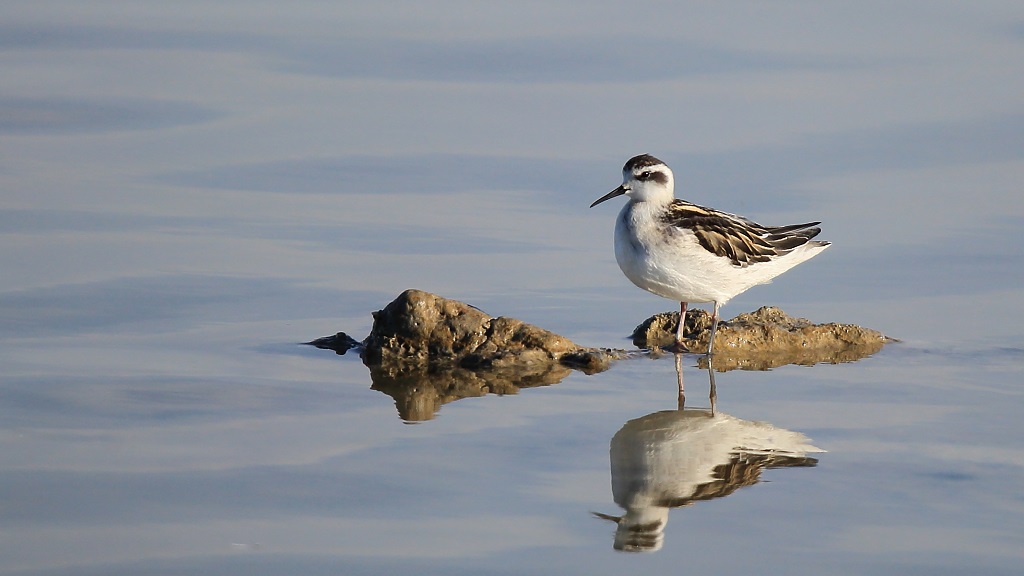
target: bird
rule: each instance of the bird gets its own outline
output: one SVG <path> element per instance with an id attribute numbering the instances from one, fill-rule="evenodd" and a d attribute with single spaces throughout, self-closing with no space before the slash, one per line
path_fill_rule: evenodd
<path id="1" fill-rule="evenodd" d="M 674 198 L 674 174 L 666 163 L 649 154 L 640 154 L 627 161 L 622 170 L 623 184 L 591 203 L 591 208 L 623 194 L 629 199 L 616 218 L 614 237 L 615 258 L 622 272 L 635 285 L 654 294 L 680 303 L 680 318 L 675 337 L 675 351 L 687 351 L 682 341 L 687 303 L 712 303 L 711 331 L 707 351 L 708 356 L 712 355 L 720 307 L 755 285 L 764 284 L 793 267 L 817 255 L 830 246 L 831 242 L 811 240 L 821 232 L 818 222 L 780 226 L 764 226 L 744 217 Z"/>

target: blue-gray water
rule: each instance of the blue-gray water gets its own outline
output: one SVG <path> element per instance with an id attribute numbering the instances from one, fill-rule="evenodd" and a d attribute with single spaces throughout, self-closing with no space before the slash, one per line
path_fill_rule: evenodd
<path id="1" fill-rule="evenodd" d="M 35 2 L 8 6 L 0 30 L 0 574 L 505 574 L 732 573 L 751 570 L 800 574 L 1017 574 L 1024 555 L 1022 376 L 1024 372 L 1024 9 L 1019 2 L 920 3 L 624 4 L 577 2 L 495 5 L 462 2 L 280 3 Z M 420 288 L 540 325 L 589 346 L 622 346 L 634 324 L 674 305 L 634 288 L 617 270 L 610 245 L 615 205 L 586 206 L 619 183 L 622 162 L 645 151 L 674 167 L 679 196 L 774 224 L 821 219 L 830 251 L 727 305 L 725 317 L 771 304 L 812 320 L 859 323 L 903 340 L 858 363 L 717 374 L 719 411 L 809 436 L 821 452 L 816 465 L 763 470 L 760 483 L 670 510 L 661 550 L 640 555 L 614 551 L 615 526 L 591 514 L 622 515 L 613 498 L 609 445 L 626 423 L 676 406 L 672 357 L 626 361 L 592 377 L 574 372 L 556 385 L 450 402 L 417 426 L 404 423 L 358 359 L 295 344 L 342 330 L 363 337 L 376 311 L 405 288 Z M 692 406 L 706 405 L 706 376 L 688 356 L 684 370 Z"/>

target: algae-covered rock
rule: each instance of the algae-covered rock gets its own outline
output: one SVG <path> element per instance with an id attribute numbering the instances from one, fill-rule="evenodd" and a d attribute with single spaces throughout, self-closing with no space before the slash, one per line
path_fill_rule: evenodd
<path id="1" fill-rule="evenodd" d="M 493 317 L 470 305 L 411 288 L 403 292 L 383 309 L 373 313 L 374 322 L 370 333 L 360 344 L 343 333 L 310 342 L 320 347 L 334 349 L 341 353 L 357 346 L 365 363 L 372 366 L 383 366 L 401 371 L 421 365 L 446 365 L 472 369 L 514 369 L 519 371 L 552 363 L 561 364 L 590 373 L 604 371 L 614 359 L 624 356 L 624 351 L 583 347 L 562 336 L 513 318 Z"/>
<path id="2" fill-rule="evenodd" d="M 829 323 L 815 324 L 806 319 L 791 317 L 778 308 L 765 306 L 751 313 L 741 314 L 726 322 L 720 323 L 716 335 L 714 362 L 715 369 L 721 371 L 736 369 L 761 370 L 789 364 L 810 365 L 820 363 L 837 363 L 854 361 L 878 352 L 891 339 L 877 331 L 850 324 Z M 679 316 L 678 312 L 657 314 L 637 326 L 632 335 L 634 344 L 642 349 L 673 345 Z M 684 344 L 689 350 L 702 351 L 707 349 L 710 332 L 710 316 L 706 311 L 697 309 L 687 311 Z"/>

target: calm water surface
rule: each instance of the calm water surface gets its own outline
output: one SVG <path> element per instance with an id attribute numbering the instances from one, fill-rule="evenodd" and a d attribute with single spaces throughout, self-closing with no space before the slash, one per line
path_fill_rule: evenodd
<path id="1" fill-rule="evenodd" d="M 457 2 L 351 4 L 222 2 L 177 4 L 45 2 L 12 6 L 0 29 L 0 409 L 0 574 L 361 574 L 676 573 L 1017 574 L 1024 557 L 1022 378 L 1024 371 L 1024 102 L 1024 9 L 1016 2 L 828 6 L 812 3 L 635 7 L 571 2 L 499 7 Z M 708 374 L 684 357 L 689 409 L 677 413 L 673 357 L 625 361 L 598 375 L 568 374 L 558 384 L 454 401 L 425 396 L 393 398 L 357 359 L 296 344 L 342 330 L 361 338 L 378 310 L 405 288 L 416 287 L 541 325 L 589 346 L 623 346 L 634 324 L 673 305 L 630 286 L 614 264 L 610 237 L 616 206 L 586 207 L 619 183 L 622 162 L 645 151 L 672 164 L 681 196 L 773 224 L 819 219 L 833 247 L 822 256 L 730 302 L 727 317 L 771 303 L 810 320 L 861 323 L 902 340 L 857 363 L 717 373 L 718 414 L 706 414 Z M 658 519 L 645 553 L 617 552 L 616 525 L 600 516 Z M 729 433 L 795 453 L 788 458 L 721 449 Z"/>

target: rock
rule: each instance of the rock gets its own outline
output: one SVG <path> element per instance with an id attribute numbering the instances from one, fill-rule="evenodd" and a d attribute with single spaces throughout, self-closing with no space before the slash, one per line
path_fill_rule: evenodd
<path id="1" fill-rule="evenodd" d="M 763 307 L 753 312 L 741 314 L 729 321 L 720 323 L 716 336 L 714 360 L 714 368 L 719 371 L 737 369 L 762 370 L 789 364 L 811 365 L 818 363 L 837 363 L 854 361 L 875 353 L 892 340 L 879 332 L 854 325 L 834 323 L 814 324 L 807 319 L 791 317 L 777 307 Z M 673 345 L 679 316 L 678 312 L 657 314 L 636 327 L 632 335 L 634 345 L 643 348 L 654 348 Z M 697 309 L 687 311 L 684 346 L 698 353 L 707 349 L 710 330 L 710 316 L 706 311 Z"/>
<path id="2" fill-rule="evenodd" d="M 334 350 L 339 355 L 344 355 L 349 350 L 355 348 L 361 348 L 362 344 L 343 332 L 339 332 L 334 335 L 318 338 L 305 344 L 314 346 L 318 348 Z"/>
<path id="3" fill-rule="evenodd" d="M 553 363 L 561 363 L 592 373 L 607 369 L 611 361 L 625 353 L 615 351 L 582 347 L 559 335 L 512 318 L 491 316 L 470 305 L 418 290 L 406 290 L 383 309 L 373 313 L 374 323 L 370 334 L 363 342 L 362 356 L 368 364 L 398 367 L 428 363 L 435 364 L 449 364 L 471 369 L 525 368 Z"/>

